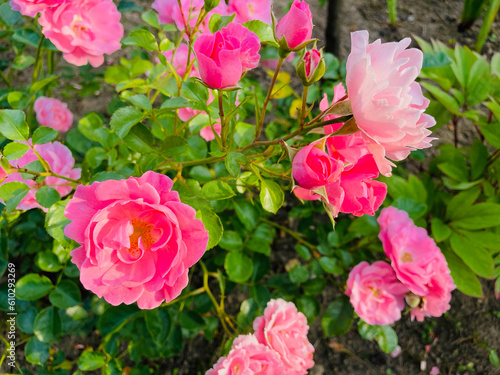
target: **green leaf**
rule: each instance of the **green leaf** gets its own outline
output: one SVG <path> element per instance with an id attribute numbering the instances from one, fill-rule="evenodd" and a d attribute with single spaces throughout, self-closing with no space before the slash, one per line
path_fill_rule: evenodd
<path id="1" fill-rule="evenodd" d="M 233 251 L 238 251 L 242 250 L 243 242 L 243 241 L 241 237 L 237 232 L 233 231 L 224 231 L 224 232 L 220 241 L 219 244 L 220 247 L 226 250 Z"/>
<path id="2" fill-rule="evenodd" d="M 168 136 L 164 141 L 162 147 L 162 154 L 168 157 L 173 157 L 182 154 L 186 151 L 187 147 L 187 142 L 183 137 L 177 136 Z"/>
<path id="3" fill-rule="evenodd" d="M 17 316 L 17 325 L 20 330 L 25 333 L 29 335 L 33 334 L 33 326 L 34 320 L 37 314 L 37 309 L 33 307 L 30 307 L 25 311 L 21 313 Z"/>
<path id="4" fill-rule="evenodd" d="M 447 110 L 453 114 L 459 114 L 459 104 L 454 97 L 444 92 L 442 89 L 427 82 L 420 82 L 422 86 L 430 92 Z"/>
<path id="5" fill-rule="evenodd" d="M 148 24 L 153 27 L 159 29 L 160 27 L 157 13 L 156 12 L 152 10 L 148 10 L 148 11 L 142 13 L 141 16 L 142 20 L 143 20 Z"/>
<path id="6" fill-rule="evenodd" d="M 205 228 L 209 233 L 209 239 L 207 249 L 208 250 L 214 247 L 218 244 L 221 239 L 223 232 L 223 227 L 220 219 L 218 215 L 213 212 L 212 210 L 202 209 L 197 211 L 196 218 L 201 220 L 204 224 Z"/>
<path id="7" fill-rule="evenodd" d="M 479 203 L 472 206 L 464 206 L 460 211 L 455 214 L 451 223 L 452 227 L 469 230 L 476 230 L 498 226 L 500 225 L 500 204 L 492 203 Z"/>
<path id="8" fill-rule="evenodd" d="M 295 284 L 298 285 L 305 283 L 309 278 L 309 272 L 305 266 L 301 265 L 295 265 L 289 272 L 290 281 Z"/>
<path id="9" fill-rule="evenodd" d="M 42 342 L 35 337 L 32 337 L 27 343 L 25 347 L 25 354 L 26 360 L 30 363 L 37 365 L 43 366 L 50 356 L 49 351 L 50 347 L 51 346 L 47 343 Z"/>
<path id="10" fill-rule="evenodd" d="M 243 154 L 235 152 L 231 152 L 226 156 L 225 160 L 225 164 L 226 168 L 230 174 L 234 177 L 238 177 L 240 173 L 241 170 L 240 165 L 245 165 L 247 161 L 246 157 Z"/>
<path id="11" fill-rule="evenodd" d="M 88 351 L 84 351 L 78 359 L 78 368 L 83 371 L 89 371 L 96 370 L 104 366 L 106 362 L 106 358 L 105 355 L 99 352 Z"/>
<path id="12" fill-rule="evenodd" d="M 409 215 L 414 221 L 424 216 L 427 211 L 427 205 L 423 203 L 419 203 L 419 202 L 413 199 L 405 197 L 399 197 L 395 199 L 392 205 L 398 209 L 406 211 Z"/>
<path id="13" fill-rule="evenodd" d="M 56 272 L 60 270 L 62 266 L 57 255 L 50 251 L 44 251 L 37 254 L 35 258 L 35 263 L 42 271 L 49 272 Z"/>
<path id="14" fill-rule="evenodd" d="M 109 84 L 113 84 L 116 85 L 123 81 L 127 80 L 130 78 L 129 73 L 129 71 L 125 68 L 121 66 L 111 66 L 106 69 L 106 71 L 104 77 L 105 82 Z"/>
<path id="15" fill-rule="evenodd" d="M 62 326 L 58 311 L 52 305 L 40 311 L 35 319 L 33 328 L 35 336 L 42 342 L 51 343 L 57 342 L 62 334 Z"/>
<path id="16" fill-rule="evenodd" d="M 240 252 L 228 252 L 226 255 L 224 265 L 226 272 L 231 280 L 235 282 L 246 282 L 252 275 L 254 266 L 252 260 L 247 256 Z"/>
<path id="17" fill-rule="evenodd" d="M 0 132 L 5 138 L 16 141 L 27 141 L 29 136 L 29 129 L 28 125 L 25 120 L 25 115 L 23 111 L 17 110 L 10 110 L 6 109 L 4 110 L 0 110 Z"/>
<path id="18" fill-rule="evenodd" d="M 259 213 L 255 206 L 252 205 L 252 203 L 246 200 L 242 200 L 234 203 L 234 208 L 239 220 L 241 221 L 247 230 L 251 230 L 256 227 L 260 217 Z"/>
<path id="19" fill-rule="evenodd" d="M 46 86 L 55 81 L 61 78 L 57 76 L 50 76 L 37 81 L 31 86 L 29 92 L 32 94 L 34 94 Z"/>
<path id="20" fill-rule="evenodd" d="M 55 203 L 61 199 L 61 197 L 59 193 L 56 189 L 48 187 L 49 186 L 43 186 L 39 189 L 38 189 L 35 195 L 37 201 L 42 207 L 49 208 Z"/>
<path id="21" fill-rule="evenodd" d="M 24 110 L 28 105 L 30 103 L 31 97 L 26 94 L 26 93 L 18 91 L 13 91 L 8 94 L 7 99 L 10 105 L 13 109 Z"/>
<path id="22" fill-rule="evenodd" d="M 280 186 L 275 182 L 271 180 L 261 180 L 261 184 L 260 201 L 264 209 L 269 212 L 275 214 L 284 203 L 284 194 Z"/>
<path id="23" fill-rule="evenodd" d="M 50 302 L 55 306 L 62 309 L 66 309 L 78 305 L 81 301 L 81 293 L 77 285 L 73 281 L 69 280 L 62 280 L 56 288 L 50 293 L 49 298 Z"/>
<path id="24" fill-rule="evenodd" d="M 317 299 L 313 297 L 304 295 L 296 299 L 295 304 L 296 302 L 297 309 L 305 315 L 309 324 L 312 324 L 316 318 L 320 313 L 320 305 Z"/>
<path id="25" fill-rule="evenodd" d="M 52 141 L 56 138 L 58 134 L 57 130 L 47 127 L 43 126 L 39 128 L 38 128 L 33 134 L 32 138 L 33 144 L 43 144 L 48 143 Z"/>
<path id="26" fill-rule="evenodd" d="M 177 109 L 182 108 L 189 107 L 189 102 L 185 99 L 181 97 L 175 97 L 173 98 L 169 98 L 165 100 L 162 104 L 160 108 L 163 109 Z"/>
<path id="27" fill-rule="evenodd" d="M 207 88 L 200 83 L 191 79 L 187 81 L 182 83 L 181 95 L 182 97 L 192 101 L 197 102 L 206 108 L 206 104 L 208 99 L 208 95 Z"/>
<path id="28" fill-rule="evenodd" d="M 489 357 L 488 357 L 490 362 L 493 366 L 498 367 L 500 366 L 500 361 L 495 349 L 489 349 Z"/>
<path id="29" fill-rule="evenodd" d="M 147 30 L 141 29 L 137 29 L 130 32 L 128 37 L 122 40 L 122 44 L 129 45 L 140 47 L 145 49 L 149 51 L 159 51 L 157 41 L 153 34 Z"/>
<path id="30" fill-rule="evenodd" d="M 97 113 L 91 112 L 81 119 L 78 123 L 78 130 L 88 139 L 100 143 L 103 147 L 108 148 L 112 147 L 118 138 L 115 134 L 110 132 L 109 129 L 105 128 L 103 124 L 102 120 Z"/>
<path id="31" fill-rule="evenodd" d="M 0 198 L 5 202 L 6 206 L 6 212 L 9 213 L 16 209 L 21 200 L 25 197 L 29 190 L 29 187 L 25 183 L 19 182 L 8 182 L 0 185 Z"/>
<path id="32" fill-rule="evenodd" d="M 354 311 L 347 296 L 341 296 L 334 300 L 327 308 L 321 320 L 321 324 L 325 337 L 340 336 L 346 334 L 349 330 L 352 324 Z"/>
<path id="33" fill-rule="evenodd" d="M 24 276 L 16 282 L 16 297 L 22 300 L 26 300 L 30 301 L 39 299 L 49 293 L 49 292 L 53 287 L 51 280 L 45 276 L 33 273 L 31 273 Z"/>
<path id="34" fill-rule="evenodd" d="M 154 148 L 153 148 L 155 141 L 153 136 L 150 130 L 145 126 L 141 124 L 134 126 L 123 140 L 126 145 L 132 150 L 144 154 L 156 154 L 159 152 Z"/>
<path id="35" fill-rule="evenodd" d="M 164 342 L 167 338 L 170 331 L 172 325 L 170 316 L 167 311 L 156 309 L 151 310 L 144 310 L 144 315 L 147 328 L 152 338 L 155 343 L 160 344 Z"/>
<path id="36" fill-rule="evenodd" d="M 462 209 L 471 207 L 478 197 L 480 193 L 480 189 L 477 187 L 470 189 L 460 193 L 454 196 L 448 203 L 446 211 L 446 219 L 453 219 L 462 217 Z"/>
<path id="37" fill-rule="evenodd" d="M 55 203 L 50 207 L 45 219 L 45 227 L 49 235 L 67 247 L 70 244 L 69 240 L 64 234 L 64 229 L 71 221 L 64 216 L 64 212 L 67 202 L 68 201 L 60 201 Z"/>
<path id="38" fill-rule="evenodd" d="M 334 258 L 326 257 L 321 257 L 318 261 L 322 269 L 328 273 L 340 275 L 344 272 L 342 268 L 338 265 L 338 260 Z"/>
<path id="39" fill-rule="evenodd" d="M 367 340 L 370 340 L 374 338 L 378 335 L 381 330 L 381 327 L 377 325 L 370 325 L 362 320 L 360 319 L 357 324 L 358 332 L 360 336 Z"/>
<path id="40" fill-rule="evenodd" d="M 9 3 L 4 3 L 0 5 L 0 17 L 4 22 L 7 26 L 13 27 L 21 17 L 21 13 L 17 11 L 12 10 L 12 9 Z"/>
<path id="41" fill-rule="evenodd" d="M 210 17 L 209 24 L 209 29 L 212 34 L 216 32 L 217 31 L 221 30 L 221 28 L 226 26 L 235 18 L 235 14 L 233 14 L 229 16 L 225 16 L 215 13 Z"/>
<path id="42" fill-rule="evenodd" d="M 143 110 L 147 111 L 151 111 L 152 109 L 152 105 L 150 101 L 145 95 L 141 94 L 137 94 L 129 97 L 126 99 L 129 101 L 137 107 Z"/>
<path id="43" fill-rule="evenodd" d="M 211 181 L 205 184 L 202 188 L 202 196 L 209 200 L 219 200 L 228 199 L 236 195 L 234 191 L 232 190 L 231 186 L 226 183 L 222 181 L 216 181 Z"/>
<path id="44" fill-rule="evenodd" d="M 478 279 L 474 273 L 470 269 L 458 256 L 451 251 L 443 247 L 442 252 L 445 257 L 453 279 L 454 283 L 461 292 L 468 295 L 481 298 L 483 295 L 480 281 Z"/>
<path id="45" fill-rule="evenodd" d="M 131 106 L 120 108 L 114 112 L 111 118 L 110 122 L 110 126 L 113 131 L 122 139 L 127 135 L 132 127 L 136 124 L 142 120 L 143 116 L 142 112 L 138 109 Z"/>
<path id="46" fill-rule="evenodd" d="M 444 224 L 442 220 L 438 218 L 433 218 L 431 221 L 431 228 L 433 237 L 436 242 L 441 242 L 447 239 L 448 239 L 452 232 L 450 228 L 445 224 Z"/>
<path id="47" fill-rule="evenodd" d="M 453 250 L 471 270 L 480 276 L 487 278 L 491 278 L 493 274 L 493 268 L 494 268 L 492 256 L 485 248 L 461 233 L 452 233 L 450 239 L 450 243 Z"/>
<path id="48" fill-rule="evenodd" d="M 385 326 L 380 326 L 380 329 L 377 335 L 376 340 L 379 346 L 385 353 L 389 354 L 395 350 L 398 344 L 398 338 L 396 333 L 392 327 L 388 325 L 383 325 Z"/>
<path id="49" fill-rule="evenodd" d="M 102 336 L 105 336 L 120 327 L 127 319 L 131 317 L 139 311 L 140 311 L 136 305 L 122 305 L 120 306 L 113 306 L 108 308 L 100 317 L 98 321 L 97 327 L 101 333 Z"/>
<path id="50" fill-rule="evenodd" d="M 21 158 L 30 148 L 27 144 L 16 142 L 11 142 L 4 147 L 3 152 L 3 156 L 8 160 L 16 160 Z"/>
<path id="51" fill-rule="evenodd" d="M 470 152 L 470 159 L 471 167 L 470 165 L 471 173 L 471 179 L 475 180 L 481 177 L 485 169 L 488 162 L 489 153 L 485 145 L 481 141 L 476 139 L 471 147 Z"/>
<path id="52" fill-rule="evenodd" d="M 278 48 L 278 44 L 276 43 L 271 25 L 259 20 L 253 20 L 245 23 L 243 25 L 256 34 L 260 38 L 261 43 L 273 46 Z"/>

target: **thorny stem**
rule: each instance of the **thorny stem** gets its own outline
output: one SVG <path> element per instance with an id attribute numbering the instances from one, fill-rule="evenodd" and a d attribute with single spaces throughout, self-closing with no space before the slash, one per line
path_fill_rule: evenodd
<path id="1" fill-rule="evenodd" d="M 304 87 L 302 102 L 302 107 L 300 121 L 300 129 L 302 129 L 304 125 L 304 122 L 306 117 L 305 112 L 306 112 L 307 98 L 309 87 L 307 86 Z"/>
<path id="2" fill-rule="evenodd" d="M 51 176 L 59 178 L 64 179 L 71 182 L 77 184 L 78 184 L 82 183 L 78 180 L 72 179 L 68 177 L 51 172 L 39 172 L 33 171 L 23 168 L 13 168 L 9 170 L 12 173 L 24 173 L 33 175 L 38 176 L 46 177 Z"/>
<path id="3" fill-rule="evenodd" d="M 218 99 L 219 113 L 221 125 L 222 145 L 222 149 L 225 150 L 226 148 L 226 144 L 228 132 L 227 125 L 225 122 L 224 116 L 223 101 L 223 92 L 222 90 L 218 90 Z M 213 131 L 213 126 L 212 129 Z"/>
<path id="4" fill-rule="evenodd" d="M 194 296 L 201 294 L 205 292 L 205 287 L 201 287 L 187 294 L 181 296 L 169 302 L 163 303 L 161 306 L 161 307 L 165 307 L 176 303 Z"/>
<path id="5" fill-rule="evenodd" d="M 500 149 L 497 149 L 489 158 L 487 165 L 487 167 L 488 167 L 496 161 L 500 156 Z"/>
<path id="6" fill-rule="evenodd" d="M 258 141 L 260 137 L 262 130 L 266 112 L 267 106 L 271 98 L 273 90 L 275 84 L 280 70 L 283 63 L 284 59 L 283 57 L 280 57 L 274 74 L 267 94 L 265 101 L 264 100 L 262 111 L 260 117 L 260 121 L 256 129 L 256 133 L 254 141 Z"/>

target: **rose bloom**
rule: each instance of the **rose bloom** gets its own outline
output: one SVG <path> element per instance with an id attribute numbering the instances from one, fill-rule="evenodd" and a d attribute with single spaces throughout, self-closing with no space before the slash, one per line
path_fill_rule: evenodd
<path id="1" fill-rule="evenodd" d="M 81 168 L 74 168 L 75 160 L 67 147 L 56 141 L 57 142 L 48 143 L 34 146 L 35 150 L 48 164 L 52 172 L 75 180 L 80 178 L 81 172 Z M 28 185 L 30 189 L 27 194 L 20 202 L 16 208 L 20 210 L 28 210 L 34 208 L 40 208 L 47 213 L 46 208 L 39 205 L 36 199 L 36 193 L 40 187 L 45 186 L 53 188 L 63 197 L 67 195 L 74 189 L 70 181 L 58 177 L 48 176 L 41 182 L 36 182 L 29 178 L 25 179 L 20 173 L 10 173 L 1 184 L 11 182 L 22 182 Z M 31 163 L 39 160 L 34 151 L 30 149 L 19 159 L 9 161 L 10 165 L 15 168 L 24 168 Z M 32 144 L 31 138 L 26 142 L 15 142 L 26 144 Z"/>
<path id="2" fill-rule="evenodd" d="M 309 328 L 306 317 L 302 313 L 298 312 L 296 306 L 292 303 L 280 299 L 269 301 L 263 315 L 255 319 L 253 326 L 257 340 L 278 353 L 285 367 L 287 375 L 303 375 L 307 374 L 307 370 L 314 366 L 313 356 L 314 348 L 308 340 L 307 335 Z"/>
<path id="3" fill-rule="evenodd" d="M 205 141 L 209 142 L 215 139 L 215 136 L 212 130 L 212 128 L 210 125 L 205 127 L 200 130 L 200 135 Z M 221 124 L 217 123 L 213 125 L 214 129 L 219 136 L 221 135 Z"/>
<path id="4" fill-rule="evenodd" d="M 64 0 L 10 0 L 10 3 L 12 10 L 17 11 L 26 16 L 35 17 L 37 13 L 45 11 L 48 7 L 56 7 L 60 5 Z"/>
<path id="5" fill-rule="evenodd" d="M 313 143 L 301 149 L 294 157 L 292 167 L 292 173 L 293 177 L 299 186 L 304 189 L 313 190 L 325 185 L 338 179 L 343 169 L 343 163 L 340 161 L 333 158 L 320 148 L 321 145 Z"/>
<path id="6" fill-rule="evenodd" d="M 195 41 L 194 48 L 197 57 L 200 75 L 203 82 L 208 86 L 215 89 L 220 89 L 237 86 L 238 82 L 244 73 L 251 69 L 257 67 L 260 57 L 259 53 L 260 47 L 260 41 L 256 34 L 239 24 L 232 22 L 225 27 L 211 35 L 204 33 Z"/>
<path id="7" fill-rule="evenodd" d="M 188 45 L 183 43 L 175 50 L 175 54 L 173 54 L 173 49 L 162 53 L 166 58 L 168 62 L 170 62 L 179 77 L 184 77 L 187 68 L 187 64 L 189 49 Z M 193 63 L 189 77 L 199 77 L 199 74 L 194 64 Z M 194 53 L 192 53 L 190 59 L 192 62 L 195 58 Z M 172 55 L 174 56 L 172 60 Z"/>
<path id="8" fill-rule="evenodd" d="M 367 323 L 371 325 L 385 325 L 393 323 L 401 318 L 401 312 L 405 307 L 404 297 L 408 290 L 406 286 L 397 279 L 394 271 L 388 263 L 381 261 L 377 261 L 371 265 L 364 261 L 355 266 L 350 273 L 347 282 L 347 289 L 345 294 L 349 296 L 356 313 Z"/>
<path id="9" fill-rule="evenodd" d="M 179 30 L 183 30 L 187 27 L 186 22 L 190 27 L 194 27 L 198 18 L 200 11 L 204 6 L 204 0 L 181 0 L 181 7 L 179 7 L 178 0 L 155 0 L 152 5 L 152 8 L 156 10 L 158 13 L 159 22 L 165 24 L 175 24 Z"/>
<path id="10" fill-rule="evenodd" d="M 385 253 L 389 258 L 398 278 L 415 294 L 419 296 L 425 296 L 429 291 L 429 283 L 437 271 L 441 266 L 444 259 L 440 250 L 435 243 L 433 239 L 429 237 L 425 229 L 415 226 L 413 222 L 405 211 L 399 210 L 394 207 L 387 207 L 382 210 L 378 219 L 380 227 L 379 239 L 382 241 Z"/>
<path id="11" fill-rule="evenodd" d="M 423 96 L 420 86 L 415 80 L 418 76 L 422 66 L 423 53 L 419 50 L 413 48 L 407 49 L 412 40 L 407 38 L 397 43 L 382 43 L 378 40 L 369 45 L 367 31 L 359 31 L 351 34 L 351 52 L 347 60 L 346 71 L 346 86 L 355 120 L 362 133 L 363 137 L 369 141 L 369 147 L 374 156 L 381 173 L 386 176 L 390 176 L 392 163 L 387 158 L 397 161 L 405 159 L 412 150 L 430 147 L 432 138 L 427 137 L 432 132 L 427 129 L 435 124 L 435 120 L 424 112 L 430 101 Z"/>
<path id="12" fill-rule="evenodd" d="M 40 15 L 39 22 L 43 28 L 42 32 L 63 54 L 64 59 L 70 63 L 79 66 L 89 63 L 94 67 L 100 66 L 104 61 L 104 54 L 110 54 L 121 48 L 120 41 L 124 34 L 123 27 L 120 22 L 121 15 L 112 0 L 79 0 L 77 1 L 66 1 L 56 8 L 48 8 Z"/>
<path id="13" fill-rule="evenodd" d="M 173 183 L 169 177 L 150 171 L 139 178 L 131 177 L 125 180 L 96 182 L 88 186 L 79 185 L 65 210 L 65 216 L 72 221 L 64 230 L 66 236 L 78 242 L 81 246 L 71 252 L 73 262 L 80 269 L 80 279 L 83 286 L 113 305 L 137 303 L 140 309 L 152 309 L 177 297 L 188 284 L 188 269 L 199 260 L 206 250 L 208 239 L 208 232 L 201 221 L 195 218 L 196 212 L 192 207 L 180 202 L 178 193 L 171 190 Z"/>
<path id="14" fill-rule="evenodd" d="M 292 50 L 298 47 L 302 44 L 310 39 L 312 35 L 312 30 L 313 26 L 312 21 L 312 14 L 310 11 L 309 6 L 305 1 L 299 0 L 294 0 L 288 13 L 277 23 L 275 32 L 276 38 L 280 41 L 284 38 L 288 48 Z"/>
<path id="15" fill-rule="evenodd" d="M 227 357 L 221 357 L 212 369 L 208 370 L 204 375 L 252 375 L 256 374 L 263 375 L 274 375 L 286 373 L 284 366 L 280 359 L 278 353 L 259 343 L 254 335 L 244 335 L 236 338 L 233 343 L 233 347 Z"/>
<path id="16" fill-rule="evenodd" d="M 60 132 L 67 132 L 71 128 L 73 121 L 73 116 L 71 112 L 67 107 L 67 104 L 53 98 L 40 97 L 35 100 L 34 109 L 36 113 L 36 118 L 40 125 L 49 127 L 59 131 Z"/>
<path id="17" fill-rule="evenodd" d="M 228 9 L 230 13 L 235 13 L 236 15 L 234 20 L 239 23 L 243 23 L 254 20 L 260 20 L 268 24 L 271 24 L 271 6 L 272 0 L 254 0 L 250 1 L 246 0 L 229 0 Z M 225 1 L 224 0 L 221 1 L 221 3 Z"/>

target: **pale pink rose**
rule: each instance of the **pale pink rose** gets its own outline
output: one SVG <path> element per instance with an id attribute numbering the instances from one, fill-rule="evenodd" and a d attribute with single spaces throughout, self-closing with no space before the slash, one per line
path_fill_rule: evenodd
<path id="1" fill-rule="evenodd" d="M 183 78 L 186 72 L 189 50 L 189 46 L 183 43 L 175 50 L 175 55 L 172 49 L 163 53 L 168 62 L 170 62 L 179 77 Z M 189 77 L 199 77 L 199 74 L 194 64 L 193 63 Z M 191 53 L 190 60 L 191 61 L 195 60 L 194 53 Z M 171 58 L 173 54 L 173 59 Z"/>
<path id="2" fill-rule="evenodd" d="M 387 193 L 387 187 L 384 183 L 374 180 L 378 175 L 378 169 L 372 155 L 368 154 L 361 157 L 353 167 L 343 172 L 340 177 L 340 187 L 345 191 L 345 196 L 340 207 L 340 212 L 352 214 L 356 216 L 362 216 L 363 214 L 372 215 L 375 213 L 383 202 Z"/>
<path id="3" fill-rule="evenodd" d="M 312 20 L 312 14 L 310 11 L 309 6 L 305 1 L 299 0 L 294 0 L 288 13 L 277 23 L 275 33 L 276 37 L 280 42 L 284 37 L 287 47 L 293 50 L 311 38 L 313 25 Z"/>
<path id="4" fill-rule="evenodd" d="M 381 173 L 386 176 L 390 176 L 392 163 L 387 158 L 397 161 L 405 159 L 412 150 L 430 147 L 432 138 L 427 137 L 432 132 L 427 129 L 435 124 L 435 120 L 424 112 L 430 102 L 422 94 L 420 86 L 415 80 L 418 76 L 422 66 L 423 53 L 415 48 L 407 49 L 411 41 L 409 37 L 397 43 L 382 43 L 378 40 L 369 45 L 367 31 L 359 31 L 351 34 L 352 50 L 347 60 L 346 73 L 346 85 L 355 120 L 363 135 L 369 142 L 369 147 L 374 156 Z"/>
<path id="5" fill-rule="evenodd" d="M 64 230 L 66 236 L 78 242 L 81 246 L 71 252 L 73 262 L 80 269 L 80 279 L 83 286 L 113 305 L 137 303 L 140 309 L 153 309 L 163 302 L 175 299 L 188 284 L 188 269 L 199 260 L 206 250 L 208 239 L 208 232 L 201 221 L 195 218 L 196 212 L 192 207 L 180 202 L 178 193 L 171 190 L 173 183 L 169 177 L 150 171 L 139 178 L 131 177 L 125 180 L 96 182 L 88 186 L 78 185 L 73 198 L 69 201 L 65 210 L 65 216 L 72 221 Z"/>
<path id="6" fill-rule="evenodd" d="M 236 22 L 243 23 L 254 20 L 260 20 L 268 24 L 271 24 L 271 6 L 272 0 L 254 0 L 250 1 L 246 0 L 229 0 L 228 7 L 229 11 L 236 14 L 235 19 Z M 224 0 L 221 1 L 221 3 L 225 1 Z"/>
<path id="7" fill-rule="evenodd" d="M 120 22 L 121 15 L 112 0 L 86 0 L 66 1 L 56 8 L 48 8 L 40 15 L 39 22 L 43 28 L 42 32 L 63 54 L 64 59 L 70 63 L 79 66 L 89 63 L 94 67 L 100 66 L 104 61 L 104 54 L 110 54 L 121 48 L 120 40 L 123 36 L 123 27 Z"/>
<path id="8" fill-rule="evenodd" d="M 181 6 L 180 8 L 178 0 L 155 0 L 152 5 L 152 8 L 156 10 L 158 13 L 159 22 L 165 24 L 175 24 L 180 31 L 185 30 L 188 24 L 192 29 L 195 26 L 200 12 L 204 5 L 204 0 L 180 0 Z"/>
<path id="9" fill-rule="evenodd" d="M 345 294 L 348 295 L 356 313 L 367 323 L 371 325 L 385 325 L 393 323 L 401 318 L 401 310 L 405 309 L 404 296 L 408 291 L 408 288 L 397 279 L 394 271 L 388 263 L 381 261 L 377 261 L 371 265 L 366 262 L 362 262 L 355 266 L 350 273 L 347 282 L 347 289 Z"/>
<path id="10" fill-rule="evenodd" d="M 307 370 L 314 366 L 314 362 L 313 358 L 314 348 L 308 340 L 307 335 L 309 328 L 306 317 L 302 313 L 298 312 L 296 307 L 293 303 L 285 301 L 281 299 L 276 299 L 268 302 L 264 315 L 255 319 L 253 326 L 257 340 L 278 353 L 285 367 L 287 375 L 303 375 L 307 374 Z"/>
<path id="11" fill-rule="evenodd" d="M 340 101 L 346 96 L 346 92 L 344 87 L 341 82 L 334 87 L 334 96 L 331 105 L 332 105 Z M 332 134 L 340 128 L 344 123 L 339 123 L 337 124 L 327 125 L 323 127 L 326 135 Z M 319 105 L 321 111 L 326 111 L 330 106 L 326 93 L 324 96 Z M 336 115 L 326 115 L 323 120 L 326 121 L 335 119 L 341 116 Z"/>
<path id="12" fill-rule="evenodd" d="M 233 346 L 227 357 L 221 357 L 212 369 L 208 370 L 204 375 L 272 375 L 285 374 L 285 368 L 279 357 L 278 353 L 258 342 L 254 335 L 244 335 L 236 338 L 233 343 Z"/>
<path id="13" fill-rule="evenodd" d="M 33 146 L 36 151 L 48 164 L 53 173 L 76 180 L 80 178 L 81 172 L 81 168 L 74 168 L 75 160 L 67 147 L 58 142 L 54 142 Z M 10 173 L 2 183 L 15 182 L 22 182 L 28 185 L 30 189 L 27 194 L 20 202 L 16 209 L 23 210 L 28 210 L 34 208 L 40 208 L 47 213 L 47 209 L 39 205 L 36 199 L 36 193 L 41 186 L 47 186 L 56 189 L 62 198 L 69 194 L 73 189 L 72 183 L 67 180 L 58 177 L 48 176 L 41 182 L 36 182 L 30 178 L 26 179 L 19 173 Z M 20 159 L 8 161 L 13 168 L 24 168 L 30 163 L 38 160 L 38 158 L 33 150 L 29 149 Z M 32 145 L 31 138 L 26 142 L 17 142 L 20 143 Z"/>
<path id="14" fill-rule="evenodd" d="M 292 173 L 293 177 L 299 186 L 304 189 L 313 190 L 325 185 L 338 179 L 343 169 L 343 164 L 342 162 L 331 157 L 316 144 L 313 143 L 301 149 L 294 157 L 292 167 Z"/>
<path id="15" fill-rule="evenodd" d="M 215 136 L 212 130 L 212 128 L 210 125 L 205 127 L 200 130 L 200 135 L 204 140 L 208 142 L 214 140 Z M 219 136 L 221 135 L 221 123 L 217 123 L 213 125 L 214 129 Z"/>
<path id="16" fill-rule="evenodd" d="M 10 0 L 10 3 L 12 10 L 18 11 L 25 16 L 34 17 L 38 14 L 37 13 L 45 11 L 48 7 L 56 7 L 60 5 L 64 0 Z"/>
<path id="17" fill-rule="evenodd" d="M 260 47 L 260 41 L 256 34 L 239 24 L 232 22 L 225 27 L 211 35 L 204 33 L 195 41 L 194 48 L 197 57 L 200 75 L 203 82 L 208 86 L 215 89 L 219 89 L 236 86 L 244 73 L 251 69 L 257 67 L 260 57 L 259 53 Z"/>
<path id="18" fill-rule="evenodd" d="M 40 97 L 35 100 L 34 107 L 36 114 L 36 118 L 40 125 L 49 127 L 59 131 L 60 132 L 66 132 L 71 128 L 73 121 L 73 115 L 67 107 L 67 104 L 53 98 Z"/>
<path id="19" fill-rule="evenodd" d="M 433 239 L 429 237 L 425 229 L 415 226 L 413 222 L 405 211 L 399 210 L 394 207 L 387 207 L 382 210 L 378 219 L 380 227 L 379 239 L 382 241 L 385 253 L 389 258 L 398 278 L 415 294 L 419 296 L 425 296 L 430 292 L 431 283 L 437 272 L 446 262 L 440 250 L 436 245 Z"/>

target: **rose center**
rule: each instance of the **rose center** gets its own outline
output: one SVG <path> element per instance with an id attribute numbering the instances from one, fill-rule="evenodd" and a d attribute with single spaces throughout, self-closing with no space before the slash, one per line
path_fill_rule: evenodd
<path id="1" fill-rule="evenodd" d="M 404 263 L 411 263 L 413 260 L 411 254 L 405 252 L 405 254 L 404 252 L 401 258 L 401 261 Z"/>
<path id="2" fill-rule="evenodd" d="M 135 258 L 139 257 L 140 254 L 139 241 L 140 238 L 144 249 L 144 250 L 148 250 L 156 241 L 152 234 L 153 225 L 145 223 L 138 219 L 132 219 L 132 225 L 135 231 L 129 236 L 130 241 L 130 245 L 129 252 L 131 256 Z"/>

